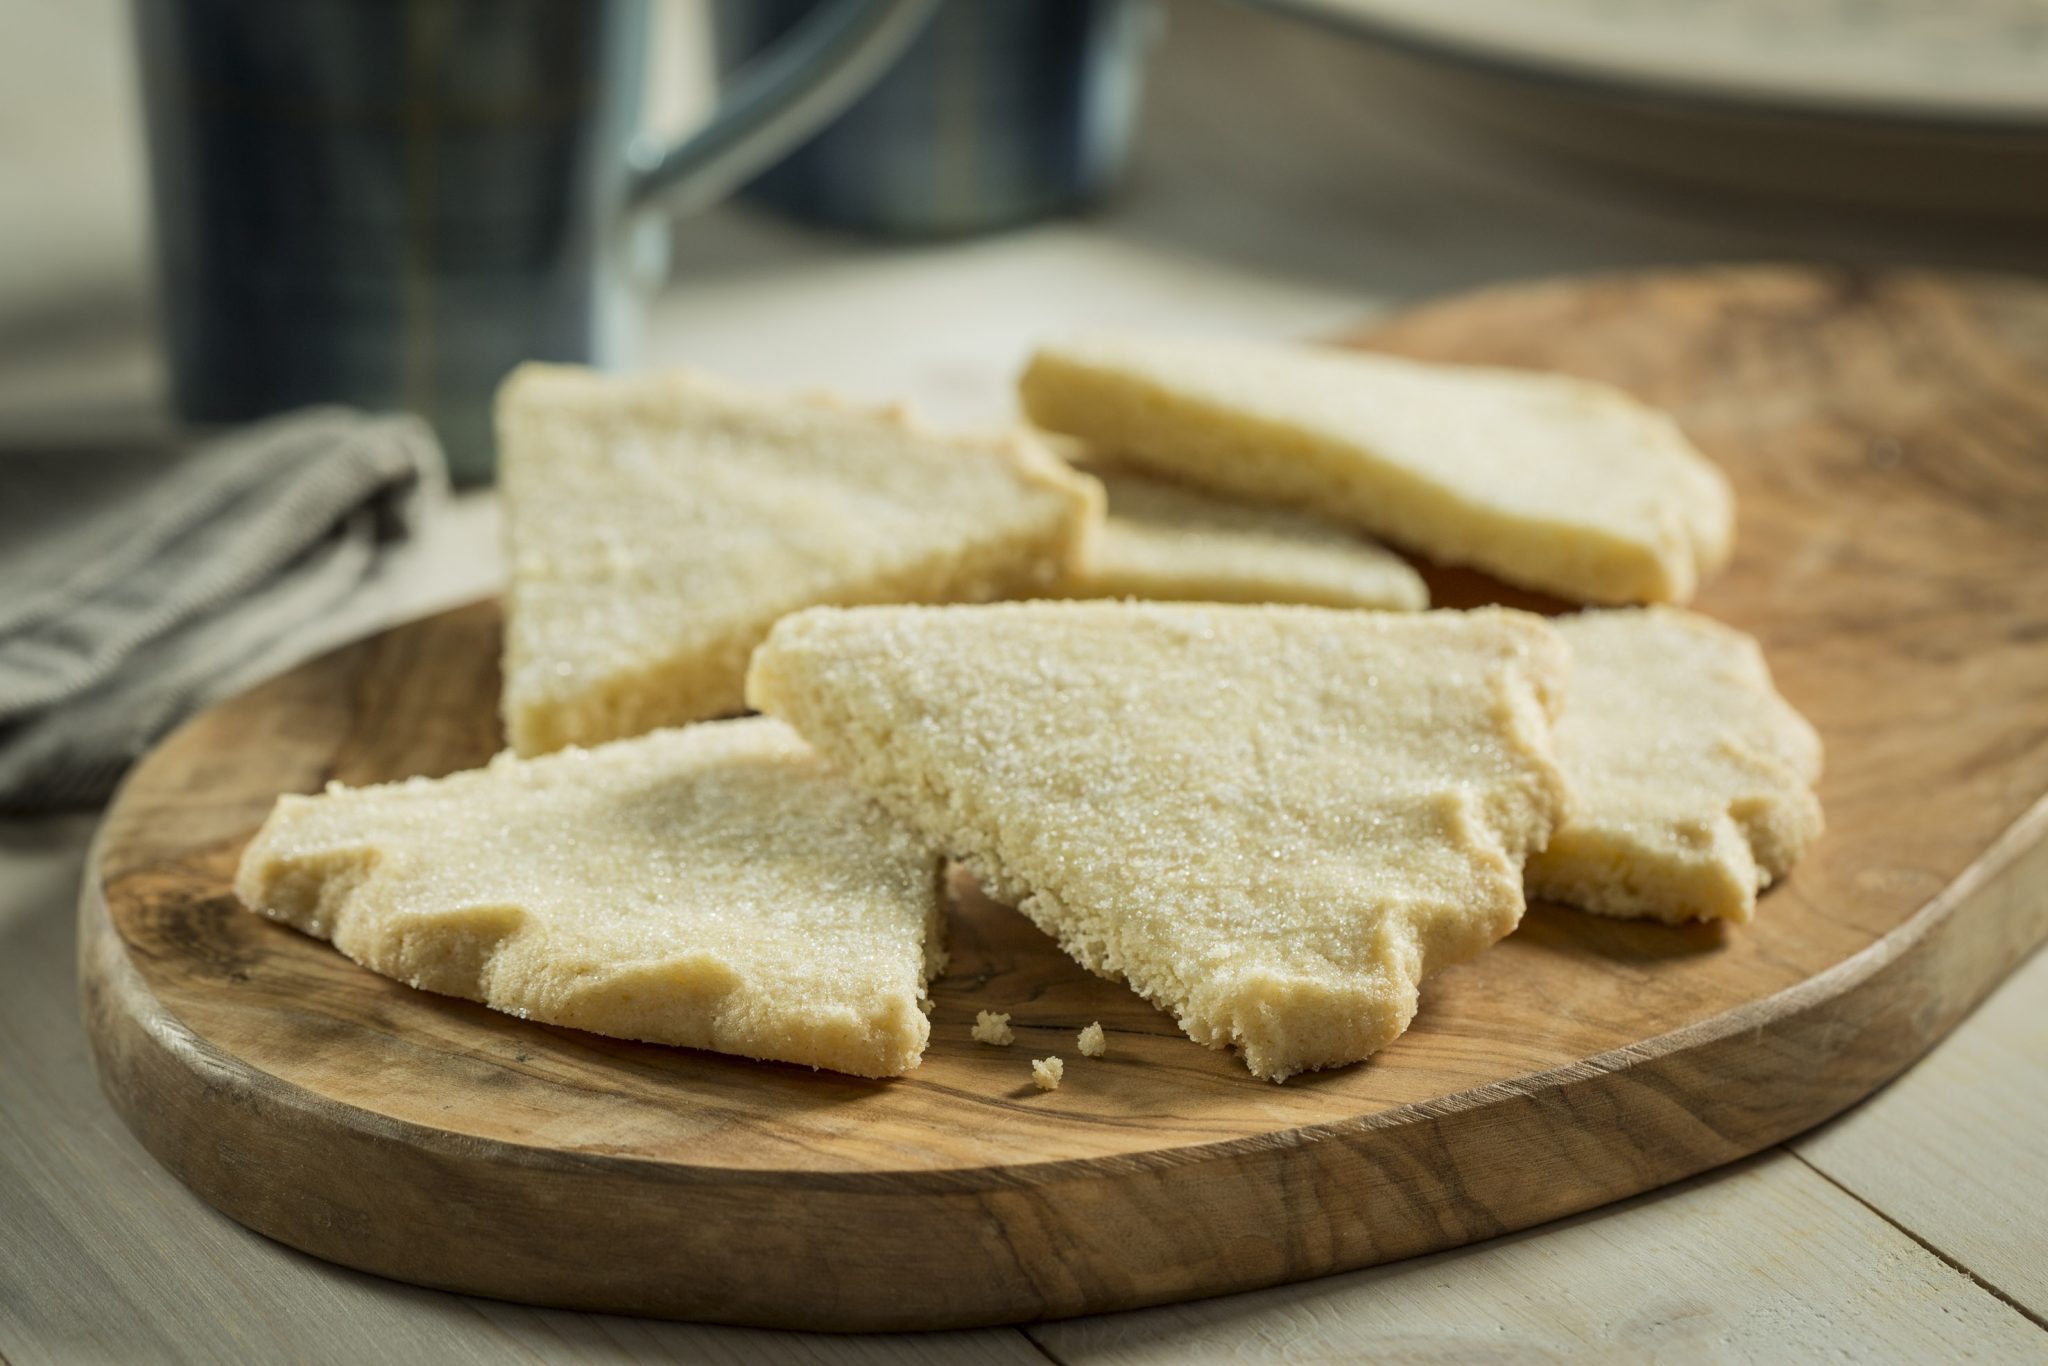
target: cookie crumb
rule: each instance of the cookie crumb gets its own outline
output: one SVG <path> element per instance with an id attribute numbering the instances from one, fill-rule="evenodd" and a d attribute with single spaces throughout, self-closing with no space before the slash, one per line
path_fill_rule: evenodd
<path id="1" fill-rule="evenodd" d="M 1092 1058 L 1100 1058 L 1106 1054 L 1106 1041 L 1104 1031 L 1099 1022 L 1092 1022 L 1079 1033 L 1077 1044 L 1079 1051 L 1085 1056 Z"/>
<path id="2" fill-rule="evenodd" d="M 1031 1064 L 1032 1079 L 1035 1086 L 1042 1091 L 1050 1091 L 1058 1088 L 1063 1078 L 1064 1067 L 1062 1059 L 1057 1056 L 1050 1056 L 1042 1060 L 1034 1060 Z"/>
<path id="3" fill-rule="evenodd" d="M 1010 1014 L 982 1011 L 977 1013 L 976 1022 L 970 1034 L 976 1042 L 993 1046 L 1010 1046 L 1014 1041 L 1014 1033 L 1009 1023 Z"/>

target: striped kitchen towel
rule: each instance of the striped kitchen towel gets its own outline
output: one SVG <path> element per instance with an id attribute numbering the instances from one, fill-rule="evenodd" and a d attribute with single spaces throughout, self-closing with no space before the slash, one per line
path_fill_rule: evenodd
<path id="1" fill-rule="evenodd" d="M 37 811 L 99 802 L 150 743 L 259 657 L 274 657 L 356 593 L 446 483 L 440 452 L 431 432 L 418 420 L 319 407 L 271 419 L 187 451 L 0 452 L 0 811 Z"/>

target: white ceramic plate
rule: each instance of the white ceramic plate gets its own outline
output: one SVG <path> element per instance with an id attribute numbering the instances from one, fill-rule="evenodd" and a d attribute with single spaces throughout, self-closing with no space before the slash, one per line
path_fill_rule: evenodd
<path id="1" fill-rule="evenodd" d="M 1586 83 L 1630 93 L 1856 118 L 2048 130 L 2048 0 L 1255 0 L 1261 5 L 1350 27 L 1372 37 L 1529 76 Z"/>

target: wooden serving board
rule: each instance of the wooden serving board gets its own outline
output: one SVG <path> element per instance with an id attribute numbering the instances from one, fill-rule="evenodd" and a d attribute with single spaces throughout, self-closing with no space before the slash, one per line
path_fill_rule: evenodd
<path id="1" fill-rule="evenodd" d="M 2048 932 L 2048 289 L 2009 282 L 1746 269 L 1566 282 L 1480 293 L 1401 317 L 1362 342 L 1415 356 L 1553 367 L 1615 381 L 1671 409 L 1732 474 L 1742 499 L 1739 555 L 1698 605 L 1762 637 L 1783 687 L 1826 738 L 1828 835 L 1744 930 L 1626 924 L 1539 905 L 1497 950 L 1428 981 L 1414 1030 L 1369 1063 L 1272 1086 L 1193 1042 L 1123 987 L 1087 976 L 1017 915 L 962 889 L 925 1064 L 887 1084 L 607 1039 L 520 1021 L 373 977 L 319 943 L 239 910 L 229 890 L 239 851 L 277 793 L 471 767 L 494 750 L 498 613 L 484 604 L 404 626 L 323 659 L 197 717 L 135 770 L 108 817 L 83 902 L 83 975 L 91 1031 L 108 1095 L 154 1155 L 205 1198 L 247 1225 L 324 1258 L 427 1285 L 562 1306 L 810 1328 L 940 1327 L 1069 1315 L 1261 1286 L 1453 1246 L 1585 1209 L 1740 1157 L 1832 1116 L 1908 1065 Z M 1019 1042 L 1005 1051 L 969 1042 L 977 1008 L 1012 1011 Z M 1060 1090 L 1033 1090 L 1026 1060 L 1057 1052 L 1070 1062 Z M 1073 1036 L 1094 1019 L 1110 1034 L 1107 1059 L 1079 1059 Z M 1485 595 L 1472 576 L 1438 575 L 1443 597 Z"/>

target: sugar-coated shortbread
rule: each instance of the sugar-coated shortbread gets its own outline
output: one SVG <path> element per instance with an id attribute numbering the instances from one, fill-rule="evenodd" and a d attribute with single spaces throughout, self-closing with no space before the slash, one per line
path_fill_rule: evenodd
<path id="1" fill-rule="evenodd" d="M 525 756 L 739 711 L 747 657 L 780 615 L 816 603 L 975 601 L 1042 591 L 1061 575 L 1100 516 L 1100 491 L 1023 431 L 985 437 L 942 435 L 919 427 L 898 410 L 872 412 L 826 399 L 760 395 L 688 370 L 616 379 L 573 367 L 528 365 L 513 373 L 498 398 L 499 470 L 509 545 L 503 709 L 509 744 Z"/>
<path id="2" fill-rule="evenodd" d="M 1549 731 L 1566 689 L 1567 649 L 1539 618 L 1512 611 L 1390 613 L 1287 607 L 1037 601 L 981 607 L 816 609 L 783 620 L 753 659 L 749 701 L 791 723 L 848 779 L 933 840 L 1094 972 L 1124 979 L 1205 1045 L 1238 1048 L 1252 1072 L 1271 1079 L 1366 1058 L 1409 1026 L 1425 974 L 1471 957 L 1513 930 L 1523 912 L 1523 859 L 1547 841 L 1567 802 Z"/>
<path id="3" fill-rule="evenodd" d="M 1733 496 L 1723 473 L 1691 445 L 1670 418 L 1607 386 L 1555 374 L 1424 363 L 1333 348 L 1104 335 L 1038 351 L 1022 379 L 1021 396 L 1033 422 L 1155 471 L 1234 497 L 1288 504 L 1359 528 L 1393 545 L 1575 601 L 1597 603 L 1682 602 L 1729 556 L 1733 535 Z"/>
<path id="4" fill-rule="evenodd" d="M 1575 656 L 1556 747 L 1575 795 L 1571 814 L 1527 870 L 1529 894 L 1611 915 L 1677 922 L 1697 918 L 1749 922 L 1760 890 L 1785 874 L 1823 829 L 1822 809 L 1812 789 L 1822 772 L 1822 745 L 1814 729 L 1778 692 L 1755 640 L 1690 611 L 1656 608 L 1587 612 L 1555 621 Z"/>
<path id="5" fill-rule="evenodd" d="M 621 1037 L 803 1064 L 879 1078 L 916 1067 L 928 1038 L 924 985 L 942 961 L 941 877 L 938 854 L 841 781 L 781 722 L 760 718 L 704 724 L 524 761 L 505 753 L 480 770 L 280 800 L 244 855 L 235 888 L 245 906 L 331 942 L 361 965 L 419 988 L 471 999 L 526 1018 Z"/>
<path id="6" fill-rule="evenodd" d="M 1346 528 L 1286 509 L 1225 498 L 1121 468 L 1091 464 L 1085 468 L 1104 485 L 1108 501 L 1104 525 L 1053 591 L 1053 596 L 1251 603 L 1265 602 L 1412 611 L 1428 607 L 1428 591 L 1420 575 L 1400 556 Z"/>

